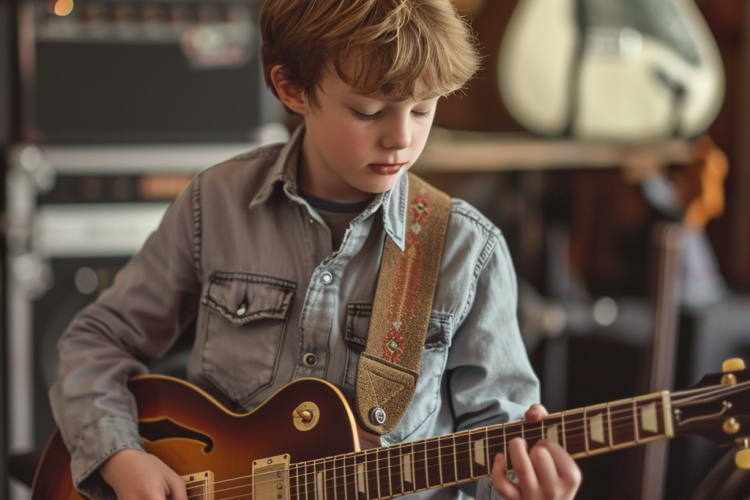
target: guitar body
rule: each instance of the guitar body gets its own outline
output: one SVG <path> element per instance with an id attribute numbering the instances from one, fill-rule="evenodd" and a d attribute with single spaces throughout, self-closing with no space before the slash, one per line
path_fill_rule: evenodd
<path id="1" fill-rule="evenodd" d="M 693 0 L 520 0 L 510 21 L 502 42 L 498 67 L 498 77 L 502 97 L 509 111 L 523 126 L 536 133 L 547 135 L 571 134 L 579 138 L 624 141 L 639 141 L 676 136 L 690 137 L 704 131 L 714 120 L 723 103 L 725 82 L 721 55 L 709 28 Z"/>
<path id="2" fill-rule="evenodd" d="M 293 462 L 307 461 L 360 450 L 355 420 L 343 395 L 333 386 L 321 380 L 303 379 L 290 383 L 250 414 L 240 415 L 228 411 L 206 393 L 188 383 L 162 376 L 145 376 L 132 379 L 129 385 L 137 401 L 141 434 L 146 450 L 158 457 L 179 474 L 184 476 L 212 470 L 216 482 L 253 475 L 253 461 L 288 454 Z M 56 431 L 43 456 L 34 481 L 31 500 L 81 500 L 74 488 L 70 471 L 70 455 Z M 300 430 L 295 423 L 295 412 L 302 404 L 308 407 L 311 402 L 318 408 L 317 422 L 308 429 Z"/>
<path id="3" fill-rule="evenodd" d="M 507 454 L 509 440 L 519 436 L 531 447 L 542 439 L 558 442 L 575 459 L 682 435 L 702 435 L 722 446 L 750 442 L 750 402 L 745 391 L 750 390 L 750 375 L 740 359 L 726 361 L 723 373 L 706 375 L 695 387 L 681 393 L 661 392 L 553 414 L 538 422 L 516 421 L 360 451 L 357 425 L 345 398 L 334 386 L 321 380 L 303 379 L 290 383 L 250 414 L 240 415 L 226 410 L 206 393 L 186 382 L 162 376 L 137 377 L 128 382 L 138 405 L 140 435 L 146 450 L 160 458 L 186 480 L 189 498 L 195 500 L 250 498 L 257 500 L 385 500 L 424 490 L 459 484 L 489 476 L 498 453 L 503 453 L 507 470 L 513 469 Z M 31 500 L 81 500 L 71 484 L 70 457 L 57 432 L 45 451 L 35 477 Z M 750 448 L 738 453 L 738 463 L 750 470 Z"/>

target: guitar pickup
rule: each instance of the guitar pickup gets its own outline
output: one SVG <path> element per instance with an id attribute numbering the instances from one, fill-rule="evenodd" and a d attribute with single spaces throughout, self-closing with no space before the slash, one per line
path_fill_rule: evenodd
<path id="1" fill-rule="evenodd" d="M 186 484 L 187 494 L 188 499 L 193 500 L 214 500 L 214 473 L 210 471 L 206 471 L 195 474 L 183 475 L 182 477 Z"/>
<path id="2" fill-rule="evenodd" d="M 290 456 L 287 454 L 254 461 L 252 466 L 253 480 L 253 500 L 288 500 L 288 473 L 290 460 Z"/>

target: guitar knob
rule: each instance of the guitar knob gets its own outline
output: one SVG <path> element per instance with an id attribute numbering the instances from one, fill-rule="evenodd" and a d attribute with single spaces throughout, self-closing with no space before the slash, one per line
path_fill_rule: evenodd
<path id="1" fill-rule="evenodd" d="M 745 470 L 750 470 L 750 449 L 742 449 L 737 452 L 735 456 L 735 463 L 738 468 Z"/>
<path id="2" fill-rule="evenodd" d="M 745 369 L 745 365 L 744 361 L 740 358 L 732 358 L 727 360 L 722 364 L 722 368 L 723 372 L 737 371 Z"/>

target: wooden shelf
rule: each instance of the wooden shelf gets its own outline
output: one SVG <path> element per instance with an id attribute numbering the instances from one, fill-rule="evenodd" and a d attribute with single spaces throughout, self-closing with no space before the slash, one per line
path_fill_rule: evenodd
<path id="1" fill-rule="evenodd" d="M 570 139 L 547 139 L 523 134 L 453 131 L 435 127 L 419 160 L 413 167 L 415 172 L 471 172 L 515 170 L 534 170 L 631 167 L 651 168 L 671 163 L 687 163 L 695 158 L 696 146 L 694 141 L 676 139 L 661 142 L 638 144 L 575 141 Z"/>

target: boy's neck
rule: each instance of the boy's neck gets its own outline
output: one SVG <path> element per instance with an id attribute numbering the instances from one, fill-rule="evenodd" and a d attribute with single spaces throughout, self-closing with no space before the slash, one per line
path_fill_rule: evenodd
<path id="1" fill-rule="evenodd" d="M 321 156 L 312 143 L 310 136 L 306 133 L 299 151 L 297 174 L 297 185 L 299 189 L 310 195 L 326 200 L 342 202 L 355 202 L 370 201 L 375 198 L 376 194 L 368 193 L 354 189 L 327 166 L 325 159 Z"/>

